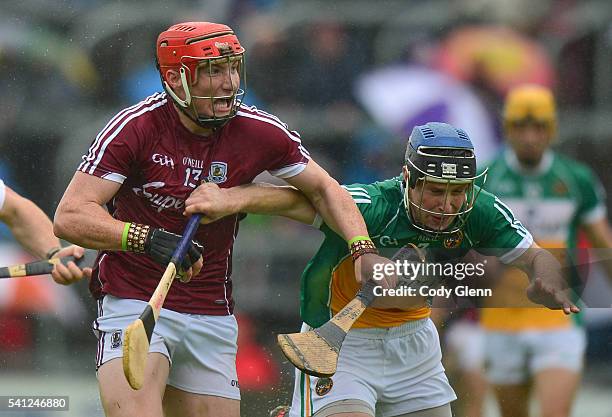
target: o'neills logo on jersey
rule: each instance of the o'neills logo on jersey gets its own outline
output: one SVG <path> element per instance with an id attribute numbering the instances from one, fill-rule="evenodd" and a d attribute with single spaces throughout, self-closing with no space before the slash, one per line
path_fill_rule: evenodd
<path id="1" fill-rule="evenodd" d="M 224 183 L 227 179 L 227 163 L 223 162 L 218 162 L 216 161 L 211 163 L 209 174 L 207 178 L 209 182 L 220 183 Z"/>
<path id="2" fill-rule="evenodd" d="M 185 201 L 181 199 L 172 196 L 164 195 L 155 191 L 165 187 L 165 182 L 153 182 L 144 184 L 139 188 L 134 187 L 133 191 L 136 195 L 147 199 L 153 208 L 160 212 L 166 209 L 174 209 L 182 212 L 185 205 Z"/>

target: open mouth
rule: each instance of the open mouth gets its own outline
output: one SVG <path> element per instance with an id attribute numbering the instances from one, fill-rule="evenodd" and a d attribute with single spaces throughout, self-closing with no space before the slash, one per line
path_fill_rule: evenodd
<path id="1" fill-rule="evenodd" d="M 232 99 L 230 98 L 218 98 L 220 99 L 215 99 L 214 104 L 214 108 L 215 112 L 229 112 L 231 109 Z"/>

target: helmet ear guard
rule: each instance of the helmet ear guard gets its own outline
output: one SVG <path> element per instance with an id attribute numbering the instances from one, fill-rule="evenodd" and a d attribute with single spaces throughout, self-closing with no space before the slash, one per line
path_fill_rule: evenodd
<path id="1" fill-rule="evenodd" d="M 187 79 L 186 73 L 189 69 L 184 67 L 180 67 L 179 70 L 181 81 L 185 95 L 185 99 L 181 99 L 174 91 L 167 81 L 166 81 L 164 76 L 162 76 L 162 84 L 165 90 L 171 97 L 177 105 L 178 104 L 181 108 L 187 109 L 191 105 L 192 101 L 191 93 Z"/>

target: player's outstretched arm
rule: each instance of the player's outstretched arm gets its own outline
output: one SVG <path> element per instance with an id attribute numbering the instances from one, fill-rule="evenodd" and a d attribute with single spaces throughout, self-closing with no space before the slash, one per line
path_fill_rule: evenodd
<path id="1" fill-rule="evenodd" d="M 69 256 L 80 258 L 84 252 L 83 248 L 74 245 L 61 249 L 60 240 L 53 234 L 53 224 L 46 214 L 32 201 L 21 196 L 8 187 L 5 187 L 5 196 L 4 203 L 0 209 L 0 220 L 8 226 L 16 239 L 23 248 L 36 257 L 42 259 Z M 67 266 L 59 263 L 54 266 L 52 273 L 53 279 L 58 283 L 65 285 L 71 284 L 91 275 L 91 268 L 80 268 L 73 262 L 69 262 Z"/>
<path id="2" fill-rule="evenodd" d="M 316 210 L 321 216 L 327 225 L 343 237 L 347 242 L 357 236 L 369 236 L 364 220 L 353 199 L 347 191 L 321 167 L 311 159 L 306 168 L 299 174 L 286 180 L 305 194 Z"/>
<path id="3" fill-rule="evenodd" d="M 285 180 L 303 192 L 326 223 L 330 227 L 347 241 L 353 256 L 355 276 L 358 282 L 365 283 L 372 277 L 372 265 L 389 262 L 389 260 L 376 254 L 372 243 L 364 220 L 351 195 L 343 188 L 327 172 L 311 159 L 305 169 L 299 174 Z"/>
<path id="4" fill-rule="evenodd" d="M 186 201 L 185 215 L 199 213 L 203 214 L 202 223 L 210 223 L 228 215 L 239 213 L 274 215 L 284 216 L 303 223 L 312 224 L 315 218 L 316 211 L 307 198 L 299 191 L 292 187 L 286 186 L 278 186 L 262 183 L 254 183 L 225 189 L 219 188 L 215 183 L 204 183 L 195 189 Z"/>
<path id="5" fill-rule="evenodd" d="M 53 229 L 52 222 L 42 210 L 30 200 L 21 196 L 6 186 L 6 194 L 3 206 L 0 210 L 0 220 L 7 225 L 16 239 L 23 248 L 36 257 L 43 259 L 50 250 L 61 247 L 59 240 L 53 233 Z"/>
<path id="6" fill-rule="evenodd" d="M 528 275 L 530 280 L 530 284 L 527 289 L 527 296 L 531 301 L 545 306 L 552 309 L 562 309 L 567 314 L 580 312 L 580 310 L 571 300 L 569 289 L 560 264 L 552 254 L 546 250 L 533 243 L 531 247 L 528 249 L 511 264 L 524 270 Z"/>

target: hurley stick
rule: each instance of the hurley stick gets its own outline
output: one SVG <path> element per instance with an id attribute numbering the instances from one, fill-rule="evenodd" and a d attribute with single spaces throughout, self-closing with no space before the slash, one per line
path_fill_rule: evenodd
<path id="1" fill-rule="evenodd" d="M 72 260 L 79 268 L 92 267 L 97 255 L 97 251 L 91 250 L 85 250 L 84 255 L 80 258 L 76 259 L 75 257 L 70 256 L 59 258 L 53 258 L 48 260 L 29 262 L 31 263 L 20 264 L 4 267 L 0 267 L 0 279 L 7 278 L 14 278 L 39 275 L 50 274 L 56 264 L 60 262 L 65 265 Z"/>
<path id="2" fill-rule="evenodd" d="M 123 368 L 127 381 L 133 389 L 139 389 L 143 386 L 146 360 L 154 327 L 159 317 L 162 306 L 178 270 L 180 263 L 186 254 L 200 222 L 201 215 L 193 215 L 189 220 L 184 231 L 183 236 L 174 252 L 170 261 L 155 291 L 140 317 L 130 324 L 126 329 L 123 347 Z"/>

